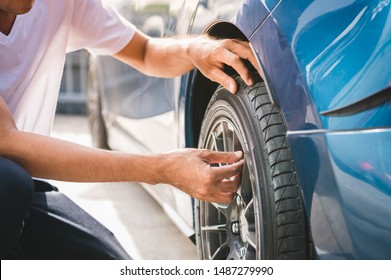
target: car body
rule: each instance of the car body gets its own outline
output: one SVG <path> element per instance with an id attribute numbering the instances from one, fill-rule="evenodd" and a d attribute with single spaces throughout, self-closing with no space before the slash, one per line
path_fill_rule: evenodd
<path id="1" fill-rule="evenodd" d="M 259 116 L 258 107 L 252 110 L 247 96 L 231 97 L 220 93 L 217 85 L 195 70 L 183 76 L 172 79 L 162 79 L 147 77 L 111 58 L 97 57 L 91 59 L 90 106 L 94 127 L 100 115 L 101 121 L 94 137 L 102 138 L 102 126 L 107 144 L 111 149 L 141 153 L 158 153 L 183 147 L 203 147 L 216 149 L 217 144 L 209 144 L 211 131 L 220 125 L 233 127 L 225 132 L 236 133 L 244 153 L 253 192 L 249 203 L 237 202 L 235 207 L 216 205 L 209 206 L 197 201 L 169 186 L 146 187 L 186 235 L 192 235 L 198 228 L 197 241 L 201 258 L 304 258 L 327 259 L 391 259 L 391 253 L 391 129 L 391 66 L 391 18 L 390 1 L 339 0 L 335 1 L 252 0 L 242 1 L 214 0 L 179 0 L 166 2 L 167 7 L 158 11 L 160 19 L 154 19 L 159 35 L 181 35 L 206 33 L 214 37 L 248 40 L 258 61 L 260 71 L 253 74 L 261 76 L 262 89 L 273 111 L 278 113 L 278 126 L 285 142 L 279 153 L 289 151 L 289 158 L 278 162 L 278 168 L 289 162 L 289 172 L 295 179 L 295 188 L 287 188 L 288 182 L 276 187 L 276 178 L 285 174 L 274 175 L 267 145 L 263 132 L 273 133 L 273 124 L 263 127 L 261 123 L 265 115 Z M 227 209 L 231 213 L 225 228 L 219 230 L 218 238 L 214 238 L 214 233 L 202 233 L 203 230 L 212 232 L 209 222 L 214 219 L 209 212 L 214 207 L 225 216 Z M 300 216 L 297 233 L 289 235 L 287 225 L 279 220 L 291 217 L 295 213 Z M 233 240 L 229 247 L 238 245 L 241 250 L 220 255 L 213 252 L 221 250 L 227 244 L 216 239 Z M 256 146 L 264 163 L 260 164 L 253 151 L 246 148 L 247 142 L 265 142 Z M 291 205 L 297 201 L 298 206 L 285 216 L 280 209 L 281 202 Z M 254 177 L 261 179 L 270 175 L 270 180 L 260 184 L 263 191 L 256 195 Z M 124 12 L 129 5 L 128 1 L 118 1 L 118 9 L 132 22 L 132 16 Z M 302 254 L 287 254 L 300 238 Z M 279 235 L 284 228 L 284 240 L 290 242 L 285 249 L 281 249 Z M 147 18 L 136 22 L 141 29 L 147 19 L 153 16 L 148 14 Z M 224 113 L 225 104 L 231 104 L 233 109 Z M 292 197 L 285 199 L 285 192 L 295 192 Z M 246 219 L 254 222 L 255 230 L 248 225 Z M 252 209 L 252 218 L 246 217 L 248 208 Z M 280 198 L 276 198 L 280 188 L 285 191 Z M 255 253 L 246 254 L 249 245 Z M 251 92 L 243 85 L 243 93 Z M 220 118 L 220 124 L 215 124 L 214 119 Z M 217 244 L 215 249 L 209 244 L 213 242 Z M 269 247 L 268 243 L 275 243 L 273 248 Z M 261 113 L 268 115 L 265 108 Z M 226 71 L 234 76 L 231 69 Z"/>

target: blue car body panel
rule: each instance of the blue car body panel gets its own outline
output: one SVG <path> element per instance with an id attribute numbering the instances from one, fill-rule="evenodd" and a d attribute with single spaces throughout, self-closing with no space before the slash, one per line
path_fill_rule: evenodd
<path id="1" fill-rule="evenodd" d="M 391 137 L 391 129 L 385 130 L 372 130 L 360 132 L 328 133 L 327 138 L 328 149 L 333 171 L 341 201 L 340 201 L 346 224 L 347 235 L 350 239 L 351 248 L 343 252 L 359 259 L 391 259 L 391 225 L 390 221 L 391 213 L 391 156 L 391 149 L 389 144 Z"/>
<path id="2" fill-rule="evenodd" d="M 391 56 L 391 28 L 390 5 L 378 10 L 378 5 L 381 1 L 301 1 L 282 1 L 273 14 L 273 18 L 278 24 L 280 31 L 290 47 L 308 87 L 311 98 L 318 112 L 326 110 L 339 108 L 355 102 L 373 94 L 389 85 L 391 81 L 389 63 Z M 373 123 L 365 121 L 366 114 L 349 118 L 345 118 L 336 122 L 329 118 L 322 117 L 322 127 L 329 129 L 342 129 L 365 128 L 390 125 L 390 119 L 388 115 L 386 122 Z M 287 17 L 287 10 L 292 17 Z M 384 110 L 377 112 L 384 114 Z M 299 20 L 294 22 L 291 18 Z"/>
<path id="3" fill-rule="evenodd" d="M 289 130 L 288 135 L 304 198 L 317 258 L 350 259 L 391 259 L 391 253 L 391 153 L 391 103 L 387 102 L 372 109 L 341 117 L 331 117 L 321 116 L 323 111 L 335 109 L 349 105 L 368 97 L 389 86 L 391 81 L 391 28 L 390 1 L 353 1 L 349 0 L 327 1 L 304 1 L 282 0 L 272 8 L 258 8 L 265 1 L 247 1 L 236 19 L 236 24 L 248 37 L 261 63 L 273 98 L 283 113 Z M 255 32 L 252 14 L 256 14 L 255 7 L 262 13 L 270 11 L 266 18 L 261 20 Z"/>
<path id="4" fill-rule="evenodd" d="M 240 9 L 236 15 L 234 21 L 236 26 L 245 34 L 247 38 L 250 38 L 253 33 L 260 25 L 266 18 L 270 13 L 270 12 L 276 5 L 279 1 L 270 1 L 250 0 L 246 0 L 242 5 Z"/>

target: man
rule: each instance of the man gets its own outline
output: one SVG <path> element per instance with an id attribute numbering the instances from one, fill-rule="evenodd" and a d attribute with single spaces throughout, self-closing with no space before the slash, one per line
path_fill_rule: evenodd
<path id="1" fill-rule="evenodd" d="M 211 40 L 205 36 L 183 39 L 153 39 L 143 34 L 109 7 L 98 0 L 0 0 L 0 221 L 1 225 L 0 246 L 0 258 L 83 259 L 121 259 L 129 257 L 110 232 L 48 183 L 33 178 L 49 179 L 79 182 L 97 182 L 134 181 L 152 184 L 167 183 L 198 199 L 222 203 L 230 202 L 236 192 L 243 163 L 241 152 L 233 153 L 221 153 L 204 150 L 188 149 L 157 155 L 137 155 L 92 149 L 48 137 L 54 115 L 59 86 L 66 52 L 86 48 L 96 55 L 111 55 L 146 74 L 161 77 L 171 77 L 180 75 L 196 67 L 211 79 L 223 85 L 234 93 L 237 89 L 236 82 L 222 71 L 224 63 L 232 66 L 248 84 L 252 84 L 251 75 L 242 60 L 247 59 L 256 65 L 248 44 L 232 40 Z M 212 167 L 211 163 L 230 163 L 221 167 Z"/>

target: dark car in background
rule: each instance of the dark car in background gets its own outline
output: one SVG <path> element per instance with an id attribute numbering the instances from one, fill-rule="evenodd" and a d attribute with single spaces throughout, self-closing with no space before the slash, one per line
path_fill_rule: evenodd
<path id="1" fill-rule="evenodd" d="M 115 1 L 116 9 L 150 36 L 167 36 L 206 33 L 216 38 L 232 38 L 249 41 L 258 61 L 259 73 L 254 70 L 255 86 L 246 86 L 231 68 L 226 68 L 227 73 L 235 77 L 241 88 L 236 96 L 209 80 L 196 70 L 175 79 L 162 79 L 145 76 L 110 57 L 91 57 L 89 83 L 89 110 L 93 137 L 96 146 L 137 153 L 156 153 L 184 147 L 197 147 L 223 151 L 243 150 L 245 164 L 239 189 L 233 202 L 227 205 L 194 200 L 187 195 L 169 186 L 144 186 L 160 203 L 166 212 L 187 236 L 194 234 L 201 259 L 391 259 L 391 66 L 391 18 L 390 1 L 340 0 L 336 1 L 254 0 L 241 1 L 215 0 L 174 0 L 170 1 Z"/>

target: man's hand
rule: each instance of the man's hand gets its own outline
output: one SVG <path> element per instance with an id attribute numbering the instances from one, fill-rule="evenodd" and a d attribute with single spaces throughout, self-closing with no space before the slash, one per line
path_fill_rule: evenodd
<path id="1" fill-rule="evenodd" d="M 238 188 L 240 180 L 240 174 L 244 164 L 242 157 L 242 152 L 217 152 L 208 150 L 194 149 L 187 149 L 165 154 L 166 158 L 163 170 L 164 181 L 198 199 L 211 202 L 223 203 L 227 203 L 231 202 Z M 220 162 L 226 165 L 218 166 Z"/>
<path id="2" fill-rule="evenodd" d="M 234 79 L 228 75 L 223 71 L 224 65 L 228 65 L 235 69 L 242 78 L 248 85 L 252 85 L 253 82 L 250 70 L 245 65 L 244 60 L 248 60 L 253 65 L 255 69 L 258 69 L 257 63 L 248 42 L 230 39 L 214 40 L 205 35 L 194 39 L 190 45 L 189 50 L 189 54 L 194 65 L 196 67 L 208 78 L 222 85 L 233 93 L 236 93 L 237 89 L 237 85 Z"/>

